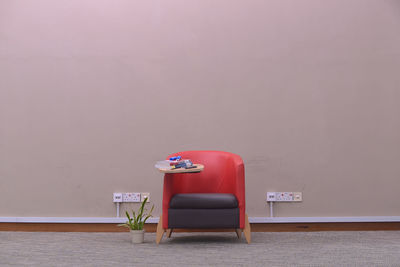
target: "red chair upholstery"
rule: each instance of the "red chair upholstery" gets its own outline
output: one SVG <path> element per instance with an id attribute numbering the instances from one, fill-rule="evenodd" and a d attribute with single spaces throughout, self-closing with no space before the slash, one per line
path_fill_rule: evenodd
<path id="1" fill-rule="evenodd" d="M 165 174 L 164 179 L 162 214 L 157 231 L 157 243 L 161 242 L 162 235 L 166 229 L 170 229 L 168 220 L 169 218 L 170 201 L 176 194 L 209 193 L 214 193 L 231 194 L 236 197 L 239 211 L 239 229 L 235 229 L 239 237 L 242 229 L 244 230 L 245 236 L 248 242 L 250 242 L 250 227 L 245 210 L 245 180 L 244 165 L 241 157 L 233 153 L 218 151 L 185 151 L 183 152 L 175 153 L 168 156 L 168 158 L 179 155 L 184 159 L 191 159 L 193 163 L 204 164 L 204 169 L 202 172 L 190 173 Z"/>

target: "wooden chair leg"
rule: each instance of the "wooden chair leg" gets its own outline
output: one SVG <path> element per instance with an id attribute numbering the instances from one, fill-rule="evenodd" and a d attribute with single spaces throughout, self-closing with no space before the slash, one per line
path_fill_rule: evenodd
<path id="1" fill-rule="evenodd" d="M 162 220 L 162 215 L 161 213 L 157 227 L 156 238 L 156 243 L 159 244 L 162 239 L 163 235 L 165 231 L 165 230 L 162 225 L 163 225 Z"/>
<path id="2" fill-rule="evenodd" d="M 241 238 L 242 230 L 238 228 L 239 229 L 235 229 L 238 239 L 240 239 Z"/>
<path id="3" fill-rule="evenodd" d="M 169 239 L 170 238 L 173 231 L 172 227 L 171 229 L 170 227 L 168 230 L 167 228 L 166 235 Z"/>
<path id="4" fill-rule="evenodd" d="M 245 225 L 243 231 L 244 234 L 247 242 L 249 245 L 251 242 L 251 231 L 250 224 L 248 219 L 248 215 L 246 213 L 245 215 Z"/>

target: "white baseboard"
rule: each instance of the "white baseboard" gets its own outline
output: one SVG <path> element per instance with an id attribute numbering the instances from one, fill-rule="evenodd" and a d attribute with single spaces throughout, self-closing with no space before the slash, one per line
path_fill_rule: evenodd
<path id="1" fill-rule="evenodd" d="M 361 216 L 359 217 L 249 217 L 250 223 L 308 223 L 349 222 L 400 222 L 400 216 Z M 127 220 L 122 217 L 52 217 L 0 217 L 0 223 L 123 223 Z M 148 218 L 147 223 L 158 223 L 159 217 Z"/>
<path id="2" fill-rule="evenodd" d="M 343 222 L 400 222 L 400 216 L 361 216 L 357 217 L 250 217 L 249 219 L 250 223 L 329 223 L 334 222 L 332 223 L 338 222 L 336 223 Z"/>

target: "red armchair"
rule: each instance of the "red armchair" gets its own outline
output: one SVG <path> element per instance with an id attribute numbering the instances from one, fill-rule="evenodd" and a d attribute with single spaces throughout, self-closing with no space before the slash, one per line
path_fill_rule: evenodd
<path id="1" fill-rule="evenodd" d="M 177 153 L 168 156 L 168 158 L 179 155 L 184 159 L 190 159 L 195 163 L 199 163 L 204 165 L 204 171 L 196 173 L 187 173 L 165 174 L 164 179 L 162 213 L 157 228 L 157 235 L 156 240 L 157 244 L 160 242 L 165 231 L 170 238 L 173 228 L 194 228 L 198 229 L 207 228 L 234 228 L 239 239 L 243 230 L 247 243 L 251 242 L 250 227 L 247 215 L 245 213 L 245 180 L 244 165 L 241 157 L 235 154 L 221 151 L 185 151 Z"/>

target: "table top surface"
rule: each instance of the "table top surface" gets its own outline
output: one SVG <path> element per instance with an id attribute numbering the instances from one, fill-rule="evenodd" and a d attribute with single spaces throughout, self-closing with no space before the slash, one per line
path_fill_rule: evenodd
<path id="1" fill-rule="evenodd" d="M 173 170 L 167 169 L 157 169 L 162 173 L 189 173 L 202 172 L 200 171 L 204 170 L 204 165 L 200 164 L 192 164 L 197 167 L 196 168 L 184 169 L 186 168 L 171 169 Z"/>

